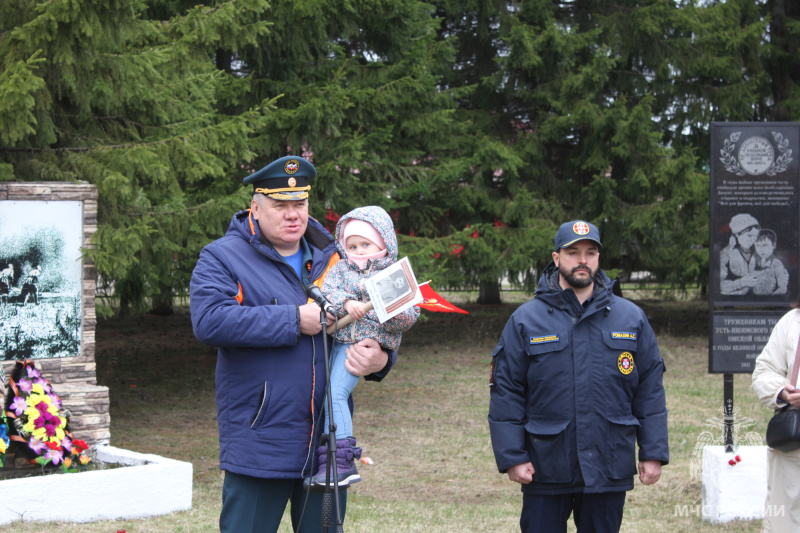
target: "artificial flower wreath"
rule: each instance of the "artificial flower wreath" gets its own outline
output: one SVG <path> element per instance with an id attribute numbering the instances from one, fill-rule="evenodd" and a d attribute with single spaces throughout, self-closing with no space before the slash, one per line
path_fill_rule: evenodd
<path id="1" fill-rule="evenodd" d="M 3 467 L 6 454 L 10 441 L 9 439 L 7 422 L 4 410 L 0 410 L 0 468 Z M 5 384 L 5 375 L 2 366 L 0 366 L 0 390 L 4 390 Z"/>
<path id="2" fill-rule="evenodd" d="M 75 439 L 68 428 L 69 412 L 62 409 L 61 400 L 55 393 L 50 384 L 35 367 L 31 360 L 17 361 L 9 382 L 9 390 L 6 400 L 6 417 L 13 422 L 9 427 L 11 441 L 19 443 L 16 450 L 31 462 L 42 466 L 62 464 L 64 472 L 76 470 L 78 464 L 85 467 L 91 459 L 83 453 L 88 447 L 85 441 Z"/>
<path id="3" fill-rule="evenodd" d="M 8 428 L 6 418 L 4 412 L 0 412 L 0 468 L 4 467 L 6 452 L 10 443 L 8 432 Z"/>

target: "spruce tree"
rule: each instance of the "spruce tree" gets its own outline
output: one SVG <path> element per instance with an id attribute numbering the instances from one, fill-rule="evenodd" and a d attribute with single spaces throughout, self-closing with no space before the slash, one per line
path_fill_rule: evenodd
<path id="1" fill-rule="evenodd" d="M 447 237 L 427 231 L 446 218 L 446 210 L 429 200 L 447 191 L 469 166 L 471 157 L 462 145 L 472 134 L 469 123 L 455 115 L 459 101 L 471 88 L 447 87 L 443 80 L 452 68 L 454 51 L 450 39 L 441 39 L 437 33 L 440 23 L 430 5 L 421 1 L 395 0 L 369 1 L 303 1 L 277 0 L 262 15 L 271 24 L 269 33 L 262 36 L 257 43 L 229 56 L 247 85 L 238 102 L 228 101 L 231 110 L 243 109 L 262 99 L 277 98 L 275 111 L 269 116 L 269 135 L 257 139 L 259 156 L 252 164 L 253 169 L 287 153 L 305 155 L 315 164 L 318 174 L 311 191 L 311 213 L 326 221 L 333 232 L 335 218 L 360 205 L 380 205 L 392 214 L 401 244 L 401 255 L 409 255 L 419 278 L 444 280 L 445 267 L 433 257 Z M 411 236 L 423 234 L 438 237 L 432 241 Z"/>
<path id="2" fill-rule="evenodd" d="M 711 121 L 798 120 L 797 27 L 800 16 L 793 2 L 634 0 L 517 1 L 483 0 L 272 1 L 244 0 L 200 4 L 186 0 L 37 2 L 0 2 L 0 180 L 82 180 L 96 184 L 100 193 L 100 223 L 92 256 L 103 279 L 125 309 L 170 311 L 173 297 L 184 293 L 200 247 L 223 233 L 232 213 L 250 203 L 241 178 L 288 153 L 309 157 L 319 169 L 311 200 L 312 215 L 329 223 L 354 206 L 377 203 L 393 214 L 403 255 L 409 255 L 420 279 L 434 279 L 434 286 L 480 289 L 479 302 L 498 302 L 500 280 L 532 290 L 552 251 L 552 237 L 560 222 L 580 217 L 598 224 L 604 237 L 603 267 L 614 277 L 642 270 L 679 285 L 707 281 L 709 126 Z"/>
<path id="3" fill-rule="evenodd" d="M 501 2 L 476 0 L 468 2 L 435 2 L 443 19 L 441 38 L 455 37 L 458 59 L 447 87 L 471 87 L 475 90 L 459 102 L 459 114 L 476 126 L 469 168 L 462 168 L 449 193 L 442 191 L 428 203 L 448 210 L 441 237 L 452 245 L 446 261 L 450 281 L 481 289 L 479 301 L 496 301 L 496 283 L 504 277 L 532 290 L 543 267 L 549 262 L 553 235 L 559 223 L 580 217 L 598 224 L 604 237 L 603 266 L 614 277 L 642 270 L 678 285 L 705 281 L 707 274 L 707 157 L 699 157 L 685 126 L 688 120 L 707 128 L 707 118 L 683 111 L 705 97 L 703 84 L 692 93 L 691 83 L 678 78 L 684 71 L 695 77 L 731 76 L 741 61 L 753 63 L 753 38 L 765 26 L 756 9 L 748 11 L 741 1 L 731 10 L 744 15 L 738 19 L 719 5 L 679 4 L 669 0 L 607 2 L 598 0 Z M 732 83 L 707 96 L 714 104 L 735 98 L 742 113 L 756 105 L 764 84 L 757 77 Z M 721 54 L 726 31 L 746 31 L 736 35 L 738 47 Z M 720 44 L 708 54 L 697 54 L 698 38 Z M 675 125 L 685 116 L 682 128 Z"/>
<path id="4" fill-rule="evenodd" d="M 184 292 L 199 249 L 212 237 L 221 234 L 233 208 L 245 204 L 238 182 L 229 173 L 254 157 L 252 132 L 263 131 L 274 104 L 267 99 L 231 116 L 216 109 L 219 96 L 239 81 L 214 67 L 213 51 L 222 44 L 233 51 L 250 44 L 268 31 L 268 24 L 257 19 L 267 3 L 253 0 L 225 1 L 213 7 L 198 6 L 165 21 L 146 20 L 141 2 L 118 1 L 30 2 L 13 0 L 0 3 L 0 180 L 85 181 L 96 185 L 99 192 L 99 225 L 95 237 L 96 248 L 90 254 L 107 289 L 112 289 L 123 311 L 151 308 L 160 313 L 171 313 L 174 295 Z"/>

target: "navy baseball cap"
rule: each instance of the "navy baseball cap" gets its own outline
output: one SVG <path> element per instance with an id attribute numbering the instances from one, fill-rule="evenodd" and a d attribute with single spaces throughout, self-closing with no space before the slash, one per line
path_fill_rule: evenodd
<path id="1" fill-rule="evenodd" d="M 300 200 L 308 198 L 311 187 L 310 183 L 316 177 L 316 169 L 310 162 L 303 158 L 296 156 L 285 156 L 274 161 L 258 171 L 244 178 L 243 183 L 247 185 L 252 184 L 254 188 L 254 193 L 261 193 L 276 200 Z"/>
<path id="2" fill-rule="evenodd" d="M 596 242 L 599 247 L 602 248 L 599 230 L 593 224 L 580 220 L 568 222 L 561 225 L 555 236 L 554 243 L 554 250 L 557 251 L 562 248 L 570 246 L 575 243 L 582 240 L 590 240 Z"/>

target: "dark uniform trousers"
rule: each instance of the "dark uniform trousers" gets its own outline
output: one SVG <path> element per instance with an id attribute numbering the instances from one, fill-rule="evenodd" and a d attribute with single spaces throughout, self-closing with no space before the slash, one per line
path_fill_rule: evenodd
<path id="1" fill-rule="evenodd" d="M 567 529 L 567 522 L 572 512 L 578 533 L 618 533 L 621 525 L 626 492 L 613 492 L 611 493 L 589 494 L 580 493 L 556 495 L 523 494 L 523 506 L 520 523 L 522 533 L 565 533 Z"/>
<path id="2" fill-rule="evenodd" d="M 237 474 L 226 471 L 223 486 L 223 503 L 219 521 L 221 533 L 266 533 L 277 532 L 286 508 L 287 502 L 291 501 L 291 518 L 293 530 L 297 533 L 318 533 L 322 532 L 322 493 L 307 493 L 304 489 L 302 479 L 265 479 Z M 347 490 L 339 490 L 341 517 L 343 521 L 346 508 Z M 331 505 L 333 525 L 329 530 L 335 531 L 336 515 Z M 334 500 L 331 494 L 332 505 Z"/>

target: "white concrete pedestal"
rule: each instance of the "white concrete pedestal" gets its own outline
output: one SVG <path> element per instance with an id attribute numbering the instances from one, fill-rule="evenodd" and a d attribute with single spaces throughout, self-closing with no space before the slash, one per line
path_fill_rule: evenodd
<path id="1" fill-rule="evenodd" d="M 109 446 L 97 446 L 96 461 L 108 463 L 117 463 L 131 466 L 102 470 L 91 470 L 87 472 L 38 476 L 0 481 L 0 526 L 16 521 L 54 521 L 87 522 L 108 519 L 133 518 L 153 516 L 192 508 L 192 494 L 193 468 L 191 463 L 178 461 L 154 455 L 143 454 Z"/>
<path id="2" fill-rule="evenodd" d="M 718 524 L 736 519 L 763 519 L 767 487 L 767 446 L 741 446 L 733 453 L 726 453 L 724 446 L 706 446 L 703 451 L 702 496 L 702 519 Z M 742 460 L 733 467 L 727 462 L 738 454 Z"/>

